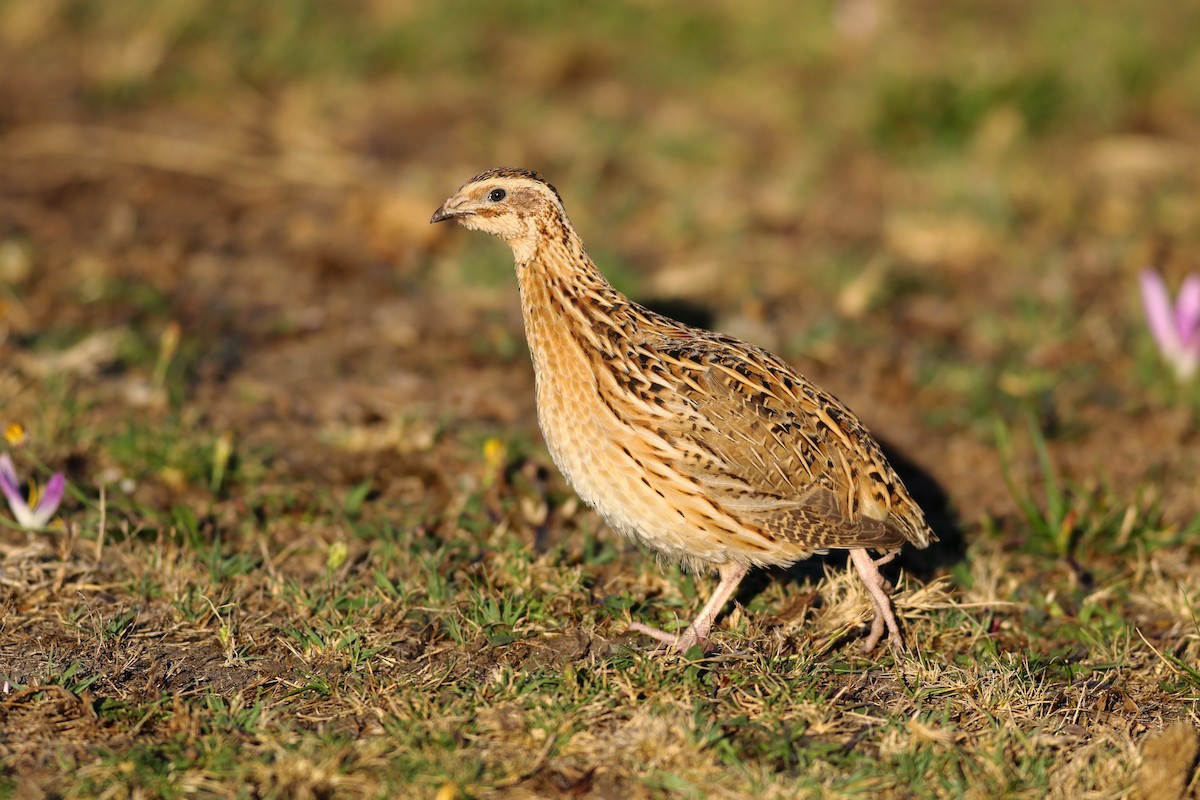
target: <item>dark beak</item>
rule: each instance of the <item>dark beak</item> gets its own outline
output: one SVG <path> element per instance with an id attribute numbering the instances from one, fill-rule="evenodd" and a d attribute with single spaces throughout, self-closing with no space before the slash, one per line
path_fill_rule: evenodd
<path id="1" fill-rule="evenodd" d="M 452 219 L 459 215 L 457 212 L 447 209 L 444 204 L 434 212 L 430 220 L 430 224 L 436 223 Z"/>

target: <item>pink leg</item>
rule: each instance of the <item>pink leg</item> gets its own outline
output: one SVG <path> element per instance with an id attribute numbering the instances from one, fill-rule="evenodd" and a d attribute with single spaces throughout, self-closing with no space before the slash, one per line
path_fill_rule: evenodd
<path id="1" fill-rule="evenodd" d="M 886 582 L 878 568 L 878 564 L 885 564 L 892 560 L 898 551 L 886 554 L 877 561 L 872 559 L 865 548 L 850 549 L 850 557 L 867 589 L 875 608 L 875 615 L 869 635 L 862 643 L 863 651 L 869 653 L 876 647 L 886 629 L 889 634 L 889 645 L 896 653 L 904 650 L 904 644 L 890 599 L 885 590 Z"/>
<path id="2" fill-rule="evenodd" d="M 672 652 L 683 654 L 695 644 L 704 645 L 716 617 L 725 604 L 734 593 L 748 571 L 748 566 L 728 562 L 719 568 L 720 581 L 711 597 L 691 624 L 682 634 L 676 635 L 639 623 L 632 623 L 628 630 L 647 635 L 668 645 L 658 653 Z"/>
<path id="3" fill-rule="evenodd" d="M 885 565 L 891 562 L 900 554 L 901 550 L 899 547 L 883 554 L 882 556 L 873 560 L 873 563 L 877 566 Z"/>

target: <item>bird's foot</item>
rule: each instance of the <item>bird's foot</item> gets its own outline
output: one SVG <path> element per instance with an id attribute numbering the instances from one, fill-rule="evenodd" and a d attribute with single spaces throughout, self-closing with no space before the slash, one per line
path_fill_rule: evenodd
<path id="1" fill-rule="evenodd" d="M 699 614 L 683 633 L 676 635 L 639 623 L 630 623 L 629 631 L 644 634 L 664 643 L 665 647 L 657 649 L 653 654 L 684 654 L 697 644 L 706 649 L 708 635 L 718 614 L 728 599 L 732 596 L 748 570 L 747 566 L 735 563 L 726 563 L 719 568 L 721 579 L 716 589 Z"/>
<path id="2" fill-rule="evenodd" d="M 682 634 L 673 634 L 645 624 L 635 622 L 628 625 L 628 631 L 643 634 L 663 643 L 663 647 L 650 651 L 649 655 L 658 655 L 683 654 L 697 644 L 706 644 L 697 636 L 694 626 L 689 626 Z"/>
<path id="3" fill-rule="evenodd" d="M 866 638 L 861 641 L 860 650 L 864 655 L 868 655 L 874 651 L 888 627 L 884 615 L 877 612 L 872 622 L 871 630 Z M 905 646 L 902 635 L 897 627 L 888 637 L 887 645 L 894 655 L 899 655 L 905 651 Z"/>

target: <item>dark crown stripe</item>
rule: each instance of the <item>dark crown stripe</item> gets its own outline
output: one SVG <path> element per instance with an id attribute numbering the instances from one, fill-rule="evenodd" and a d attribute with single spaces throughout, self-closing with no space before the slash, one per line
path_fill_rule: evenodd
<path id="1" fill-rule="evenodd" d="M 561 196 L 552 184 L 538 173 L 530 170 L 515 168 L 492 168 L 470 179 L 464 186 L 481 181 L 497 178 L 523 178 L 543 184 L 553 192 L 560 205 L 563 205 Z"/>

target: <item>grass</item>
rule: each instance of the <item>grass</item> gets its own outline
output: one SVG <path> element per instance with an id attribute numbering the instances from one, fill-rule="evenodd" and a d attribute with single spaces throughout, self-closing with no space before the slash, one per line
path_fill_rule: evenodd
<path id="1" fill-rule="evenodd" d="M 0 530 L 0 780 L 0 797 L 1015 797 L 1110 798 L 1193 794 L 1200 704 L 1200 509 L 1193 498 L 1200 391 L 1172 381 L 1140 321 L 1135 270 L 1152 262 L 1176 284 L 1200 251 L 1194 146 L 1200 82 L 1195 9 L 1120 2 L 1100 10 L 1021 4 L 884 5 L 880 28 L 838 29 L 837 15 L 853 5 L 705 2 L 683 13 L 631 2 L 593 9 L 546 2 L 405 4 L 281 2 L 250 10 L 231 4 L 0 0 L 0 337 L 0 427 L 21 422 L 29 437 L 12 451 L 21 474 L 39 482 L 63 469 L 72 489 L 52 531 Z M 909 653 L 858 653 L 871 603 L 838 554 L 754 577 L 717 627 L 715 653 L 653 659 L 625 624 L 683 625 L 713 587 L 616 538 L 567 488 L 540 441 L 511 268 L 496 243 L 426 225 L 430 210 L 465 177 L 500 162 L 540 168 L 557 184 L 593 255 L 621 289 L 779 351 L 858 410 L 893 451 L 944 540 L 891 573 Z"/>
<path id="2" fill-rule="evenodd" d="M 632 794 L 803 794 L 939 796 L 1022 794 L 1068 784 L 1092 792 L 1100 780 L 1129 782 L 1138 761 L 1133 740 L 1098 723 L 1135 704 L 1134 724 L 1152 725 L 1173 706 L 1195 707 L 1197 630 L 1186 597 L 1174 602 L 1172 625 L 1184 624 L 1180 654 L 1159 654 L 1134 631 L 1162 626 L 1164 610 L 1141 607 L 1166 577 L 1112 568 L 1085 591 L 1071 571 L 1038 555 L 1004 556 L 992 538 L 971 549 L 957 588 L 945 582 L 901 587 L 898 601 L 914 650 L 910 657 L 864 660 L 827 637 L 860 621 L 868 606 L 853 576 L 839 570 L 812 587 L 820 600 L 802 622 L 772 623 L 770 611 L 735 612 L 720 637 L 726 654 L 680 662 L 651 658 L 599 634 L 620 604 L 601 603 L 586 584 L 600 566 L 584 552 L 530 552 L 525 532 L 490 533 L 487 551 L 392 531 L 409 560 L 385 559 L 387 538 L 360 539 L 339 566 L 332 545 L 269 567 L 253 556 L 254 542 L 214 543 L 199 553 L 184 540 L 109 544 L 107 566 L 95 563 L 87 540 L 63 560 L 78 586 L 107 582 L 104 576 L 129 574 L 131 562 L 158 560 L 162 583 L 188 587 L 168 603 L 148 592 L 139 604 L 71 600 L 61 647 L 83 658 L 29 657 L 30 673 L 9 672 L 15 696 L 5 701 L 12 730 L 46 708 L 109 731 L 115 742 L 57 747 L 57 758 L 80 778 L 71 791 L 84 796 L 131 784 L 157 796 L 185 796 L 202 788 L 245 786 L 268 796 L 338 793 L 376 795 L 408 789 L 434 794 L 448 784 L 471 796 L 491 787 L 540 786 L 542 791 L 597 788 L 605 780 Z M 631 584 L 660 584 L 651 567 L 630 553 L 622 596 L 640 618 L 649 611 Z M 780 608 L 793 591 L 774 583 L 757 602 Z M 183 691 L 159 693 L 156 670 L 174 671 Z M 1043 571 L 1037 582 L 1015 590 L 1011 585 L 1014 569 Z M 1062 751 L 1087 754 L 1089 779 L 1061 758 Z"/>

